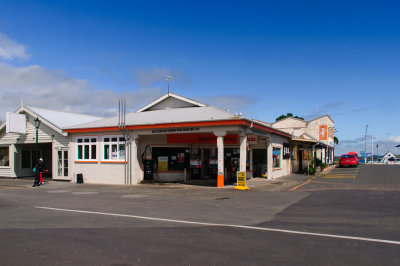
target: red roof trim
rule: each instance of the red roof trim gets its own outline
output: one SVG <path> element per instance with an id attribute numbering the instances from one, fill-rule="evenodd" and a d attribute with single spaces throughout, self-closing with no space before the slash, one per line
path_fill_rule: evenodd
<path id="1" fill-rule="evenodd" d="M 252 122 L 248 120 L 238 119 L 233 120 L 229 120 L 209 121 L 193 122 L 171 123 L 157 124 L 149 125 L 145 125 L 125 126 L 128 130 L 151 129 L 165 128 L 184 127 L 194 127 L 213 126 L 236 125 L 244 125 L 250 128 L 254 128 L 266 132 L 281 135 L 286 137 L 291 138 L 291 135 L 287 133 L 268 127 Z M 88 128 L 74 129 L 65 129 L 65 132 L 72 133 L 97 132 L 108 131 L 117 131 L 120 129 L 116 126 L 111 127 Z"/>

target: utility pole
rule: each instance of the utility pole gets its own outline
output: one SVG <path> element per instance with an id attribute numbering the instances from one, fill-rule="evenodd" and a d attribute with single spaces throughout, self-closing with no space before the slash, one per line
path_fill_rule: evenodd
<path id="1" fill-rule="evenodd" d="M 379 144 L 377 143 L 376 145 L 377 149 L 377 153 L 378 163 L 379 161 Z"/>
<path id="2" fill-rule="evenodd" d="M 365 165 L 367 162 L 367 147 L 366 149 L 367 145 L 367 139 L 366 138 L 368 125 L 366 125 L 365 134 L 365 148 L 364 153 L 365 151 L 364 157 L 365 155 Z"/>
<path id="3" fill-rule="evenodd" d="M 374 160 L 373 148 L 374 146 L 373 141 L 373 137 L 372 128 L 371 131 L 371 153 L 372 159 L 371 161 L 373 164 Z"/>

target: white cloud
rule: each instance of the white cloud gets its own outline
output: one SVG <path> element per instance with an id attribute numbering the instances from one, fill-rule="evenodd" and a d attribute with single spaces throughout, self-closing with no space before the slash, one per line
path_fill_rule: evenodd
<path id="1" fill-rule="evenodd" d="M 371 135 L 367 135 L 367 142 L 365 143 L 365 137 L 362 137 L 351 140 L 343 140 L 339 142 L 335 149 L 335 155 L 339 155 L 347 153 L 350 151 L 356 151 L 360 152 L 365 150 L 365 144 L 367 148 L 367 153 L 372 151 Z M 395 146 L 400 144 L 400 136 L 391 136 L 383 139 L 378 139 L 374 136 L 374 145 L 373 149 L 375 155 L 378 151 L 381 156 L 387 152 L 392 152 L 396 154 L 397 150 Z"/>
<path id="2" fill-rule="evenodd" d="M 22 98 L 25 105 L 30 105 L 53 109 L 104 116 L 111 116 L 116 115 L 118 103 L 118 98 L 123 97 L 127 99 L 127 108 L 132 111 L 144 105 L 150 101 L 162 95 L 162 88 L 150 88 L 120 93 L 113 90 L 97 90 L 91 86 L 87 80 L 72 78 L 65 73 L 60 71 L 51 71 L 37 65 L 32 65 L 24 67 L 16 67 L 6 64 L 0 63 L 0 120 L 4 120 L 5 112 L 15 111 L 19 106 Z"/>
<path id="3" fill-rule="evenodd" d="M 0 34 L 0 59 L 11 60 L 16 59 L 14 58 L 26 59 L 30 56 L 26 53 L 26 49 L 24 45 L 17 43 L 9 38 L 9 37 L 1 33 Z"/>
<path id="4" fill-rule="evenodd" d="M 388 142 L 396 142 L 400 144 L 400 136 L 391 136 L 389 137 L 384 139 L 381 141 Z"/>
<path id="5" fill-rule="evenodd" d="M 237 96 L 233 95 L 216 95 L 218 96 L 204 97 L 199 97 L 198 100 L 207 104 L 218 107 L 222 109 L 228 109 L 232 112 L 237 112 L 242 110 L 254 103 L 255 101 L 250 97 L 242 95 Z"/>

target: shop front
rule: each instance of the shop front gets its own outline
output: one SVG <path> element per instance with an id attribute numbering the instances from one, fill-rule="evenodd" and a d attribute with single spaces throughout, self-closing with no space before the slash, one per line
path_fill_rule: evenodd
<path id="1" fill-rule="evenodd" d="M 145 161 L 151 160 L 153 172 L 153 176 L 147 176 L 146 180 L 150 181 L 169 182 L 189 182 L 199 180 L 217 180 L 218 176 L 218 157 L 217 136 L 212 133 L 179 133 L 177 134 L 168 134 L 158 137 L 158 144 L 154 144 L 154 136 L 153 138 L 142 135 L 140 139 L 145 143 L 150 142 L 146 145 L 143 155 L 143 165 L 148 163 Z M 234 182 L 236 174 L 240 166 L 240 159 L 239 134 L 228 134 L 223 137 L 224 153 L 223 159 L 224 161 L 225 183 L 230 183 Z"/>

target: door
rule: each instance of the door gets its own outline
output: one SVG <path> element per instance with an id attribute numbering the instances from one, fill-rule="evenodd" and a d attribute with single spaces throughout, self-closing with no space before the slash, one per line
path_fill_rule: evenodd
<path id="1" fill-rule="evenodd" d="M 268 156 L 267 149 L 253 149 L 253 177 L 263 177 L 267 171 L 268 163 Z"/>
<path id="2" fill-rule="evenodd" d="M 206 178 L 211 178 L 210 160 L 211 156 L 211 149 L 209 148 L 204 148 L 203 151 L 203 177 Z"/>
<path id="3" fill-rule="evenodd" d="M 303 150 L 298 150 L 298 159 L 299 165 L 298 172 L 301 173 L 303 172 Z"/>
<path id="4" fill-rule="evenodd" d="M 60 177 L 68 177 L 68 151 L 62 151 L 62 150 L 57 152 L 57 176 Z"/>

